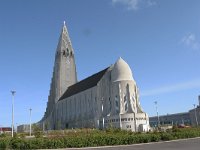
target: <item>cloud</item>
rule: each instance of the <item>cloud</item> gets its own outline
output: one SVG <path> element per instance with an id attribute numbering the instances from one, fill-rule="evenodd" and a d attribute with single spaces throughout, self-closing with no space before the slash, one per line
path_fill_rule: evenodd
<path id="1" fill-rule="evenodd" d="M 127 9 L 128 10 L 132 10 L 136 11 L 137 10 L 141 7 L 143 6 L 141 5 L 149 7 L 156 5 L 156 2 L 152 0 L 112 0 L 112 3 L 113 5 L 120 4 L 124 5 Z"/>
<path id="2" fill-rule="evenodd" d="M 147 0 L 147 2 L 146 2 L 148 7 L 151 7 L 156 5 L 157 3 L 156 2 L 151 0 Z"/>
<path id="3" fill-rule="evenodd" d="M 195 50 L 200 50 L 200 43 L 197 39 L 195 34 L 193 33 L 191 33 L 186 35 L 182 38 L 181 43 L 182 43 L 186 46 Z"/>
<path id="4" fill-rule="evenodd" d="M 186 81 L 188 82 L 179 83 L 171 85 L 169 85 L 157 88 L 150 90 L 144 91 L 142 92 L 141 90 L 141 96 L 149 96 L 163 94 L 175 92 L 183 90 L 198 88 L 200 88 L 200 79 L 195 79 L 197 80 Z"/>
<path id="5" fill-rule="evenodd" d="M 112 0 L 112 2 L 114 5 L 118 3 L 121 4 L 122 4 L 126 6 L 128 10 L 137 10 L 138 8 L 138 4 L 140 0 Z"/>

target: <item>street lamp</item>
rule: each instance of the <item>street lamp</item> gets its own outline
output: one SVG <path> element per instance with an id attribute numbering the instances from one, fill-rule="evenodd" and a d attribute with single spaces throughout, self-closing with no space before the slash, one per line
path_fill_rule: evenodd
<path id="1" fill-rule="evenodd" d="M 193 104 L 194 108 L 195 118 L 196 122 L 196 126 L 198 126 L 198 123 L 196 110 L 195 104 Z"/>
<path id="2" fill-rule="evenodd" d="M 14 126 L 14 98 L 16 91 L 11 91 L 12 97 L 12 136 L 13 138 Z"/>
<path id="3" fill-rule="evenodd" d="M 30 131 L 29 132 L 31 137 L 31 113 L 32 109 L 30 107 L 29 111 L 30 109 Z"/>
<path id="4" fill-rule="evenodd" d="M 157 116 L 157 127 L 159 127 L 160 122 L 159 119 L 158 110 L 157 103 L 159 102 L 155 101 L 154 104 L 155 102 Z"/>

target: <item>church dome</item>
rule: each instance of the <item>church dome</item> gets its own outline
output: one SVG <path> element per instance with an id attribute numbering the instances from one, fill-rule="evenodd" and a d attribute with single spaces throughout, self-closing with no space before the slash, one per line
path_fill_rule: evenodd
<path id="1" fill-rule="evenodd" d="M 114 66 L 111 73 L 112 77 L 112 82 L 120 81 L 125 80 L 133 80 L 132 72 L 128 64 L 120 57 L 114 65 Z"/>

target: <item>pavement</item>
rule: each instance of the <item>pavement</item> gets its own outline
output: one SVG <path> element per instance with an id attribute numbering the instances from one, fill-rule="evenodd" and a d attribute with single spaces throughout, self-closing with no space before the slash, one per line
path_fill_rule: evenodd
<path id="1" fill-rule="evenodd" d="M 62 150 L 200 150 L 200 138 L 193 138 L 191 139 L 186 139 L 170 141 L 160 142 L 151 143 L 139 144 L 128 145 L 112 146 L 95 147 L 81 148 L 73 148 L 59 149 Z"/>

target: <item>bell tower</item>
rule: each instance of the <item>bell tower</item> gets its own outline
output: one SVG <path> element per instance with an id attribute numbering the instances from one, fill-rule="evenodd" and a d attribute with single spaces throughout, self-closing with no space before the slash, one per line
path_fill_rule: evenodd
<path id="1" fill-rule="evenodd" d="M 77 83 L 77 79 L 76 66 L 75 61 L 74 52 L 70 38 L 68 32 L 65 21 L 61 31 L 61 32 L 57 47 L 55 55 L 55 58 L 53 72 L 51 81 L 50 88 L 45 116 L 44 115 L 45 118 L 49 116 L 53 109 L 55 104 L 64 93 L 67 89 L 70 86 L 76 83 Z"/>
<path id="2" fill-rule="evenodd" d="M 75 64 L 74 49 L 73 51 L 72 45 L 65 22 L 62 29 L 57 47 L 55 59 L 54 68 L 54 72 L 55 76 L 52 78 L 56 78 L 54 79 L 55 85 L 55 101 L 56 103 L 59 99 L 61 97 L 68 87 L 76 83 L 77 81 L 76 65 Z"/>

